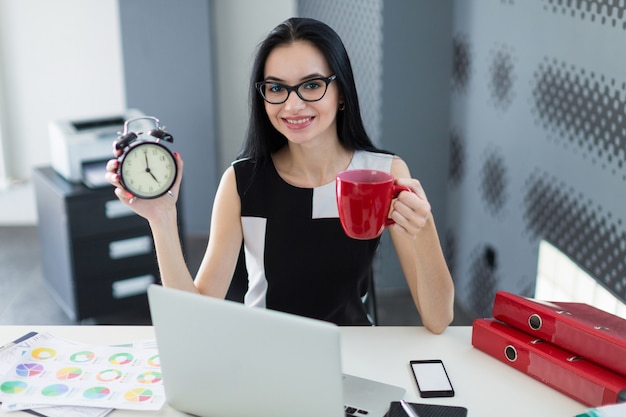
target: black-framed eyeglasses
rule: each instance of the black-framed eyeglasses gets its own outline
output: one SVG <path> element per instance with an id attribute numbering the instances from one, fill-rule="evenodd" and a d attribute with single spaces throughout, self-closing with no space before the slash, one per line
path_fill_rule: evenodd
<path id="1" fill-rule="evenodd" d="M 286 102 L 291 92 L 295 91 L 299 98 L 307 102 L 313 102 L 321 100 L 324 96 L 330 83 L 336 79 L 336 75 L 334 74 L 329 77 L 320 77 L 307 80 L 295 86 L 289 86 L 272 81 L 263 81 L 255 83 L 257 89 L 265 101 L 271 104 L 281 104 Z"/>

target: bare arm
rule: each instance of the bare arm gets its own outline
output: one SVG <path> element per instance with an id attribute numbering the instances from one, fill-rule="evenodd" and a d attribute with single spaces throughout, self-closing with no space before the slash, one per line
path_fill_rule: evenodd
<path id="1" fill-rule="evenodd" d="M 395 158 L 393 163 L 391 172 L 397 180 L 396 184 L 410 187 L 415 193 L 402 192 L 394 203 L 391 218 L 397 223 L 390 227 L 390 235 L 414 301 L 425 326 L 434 333 L 442 333 L 453 319 L 454 285 L 444 258 L 431 209 L 423 189 L 418 180 L 412 179 L 406 163 L 399 158 Z"/>
<path id="2" fill-rule="evenodd" d="M 229 167 L 223 175 L 217 191 L 213 208 L 208 247 L 195 280 L 196 286 L 201 293 L 221 298 L 226 296 L 236 265 L 243 238 L 241 222 L 241 209 L 239 196 L 237 192 L 235 173 L 233 168 Z"/>

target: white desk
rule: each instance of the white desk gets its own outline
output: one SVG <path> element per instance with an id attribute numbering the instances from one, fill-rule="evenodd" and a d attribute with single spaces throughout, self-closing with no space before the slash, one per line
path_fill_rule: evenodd
<path id="1" fill-rule="evenodd" d="M 472 347 L 471 342 L 471 327 L 450 327 L 441 335 L 432 334 L 422 327 L 342 327 L 342 355 L 344 372 L 405 387 L 407 391 L 405 399 L 409 401 L 438 404 L 463 406 L 469 409 L 468 417 L 487 417 L 491 416 L 524 417 L 532 415 L 573 417 L 588 408 L 564 395 Z M 86 343 L 106 345 L 154 339 L 153 328 L 148 326 L 0 326 L 0 345 L 13 340 L 30 331 L 47 332 L 55 336 Z M 419 397 L 408 363 L 412 359 L 443 359 L 457 396 L 451 398 L 423 399 Z M 153 415 L 158 416 L 187 416 L 166 406 L 158 412 L 144 412 L 117 410 L 112 413 L 112 417 Z M 24 413 L 4 413 L 0 411 L 0 416 L 28 416 Z"/>

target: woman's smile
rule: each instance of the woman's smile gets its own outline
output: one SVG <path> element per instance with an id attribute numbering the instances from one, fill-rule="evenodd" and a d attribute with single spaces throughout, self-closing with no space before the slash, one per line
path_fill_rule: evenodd
<path id="1" fill-rule="evenodd" d="M 289 129 L 296 130 L 303 129 L 310 125 L 314 118 L 313 116 L 302 116 L 298 117 L 283 117 L 282 119 L 286 125 Z"/>

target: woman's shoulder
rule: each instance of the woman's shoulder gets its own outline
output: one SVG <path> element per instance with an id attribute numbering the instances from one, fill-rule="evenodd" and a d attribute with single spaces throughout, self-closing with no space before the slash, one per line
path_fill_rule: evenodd
<path id="1" fill-rule="evenodd" d="M 267 183 L 275 180 L 275 171 L 270 161 L 261 160 L 254 158 L 242 158 L 231 163 L 231 168 L 234 174 L 240 192 L 246 191 L 255 186 L 254 184 Z"/>
<path id="2" fill-rule="evenodd" d="M 254 166 L 254 162 L 253 162 L 252 158 L 246 157 L 245 158 L 241 158 L 231 162 L 231 166 L 235 168 L 236 169 L 242 167 L 250 166 Z"/>
<path id="3" fill-rule="evenodd" d="M 241 158 L 236 160 L 231 163 L 231 166 L 238 177 L 245 176 L 249 176 L 256 170 L 257 164 L 253 158 L 246 157 L 248 158 Z"/>

